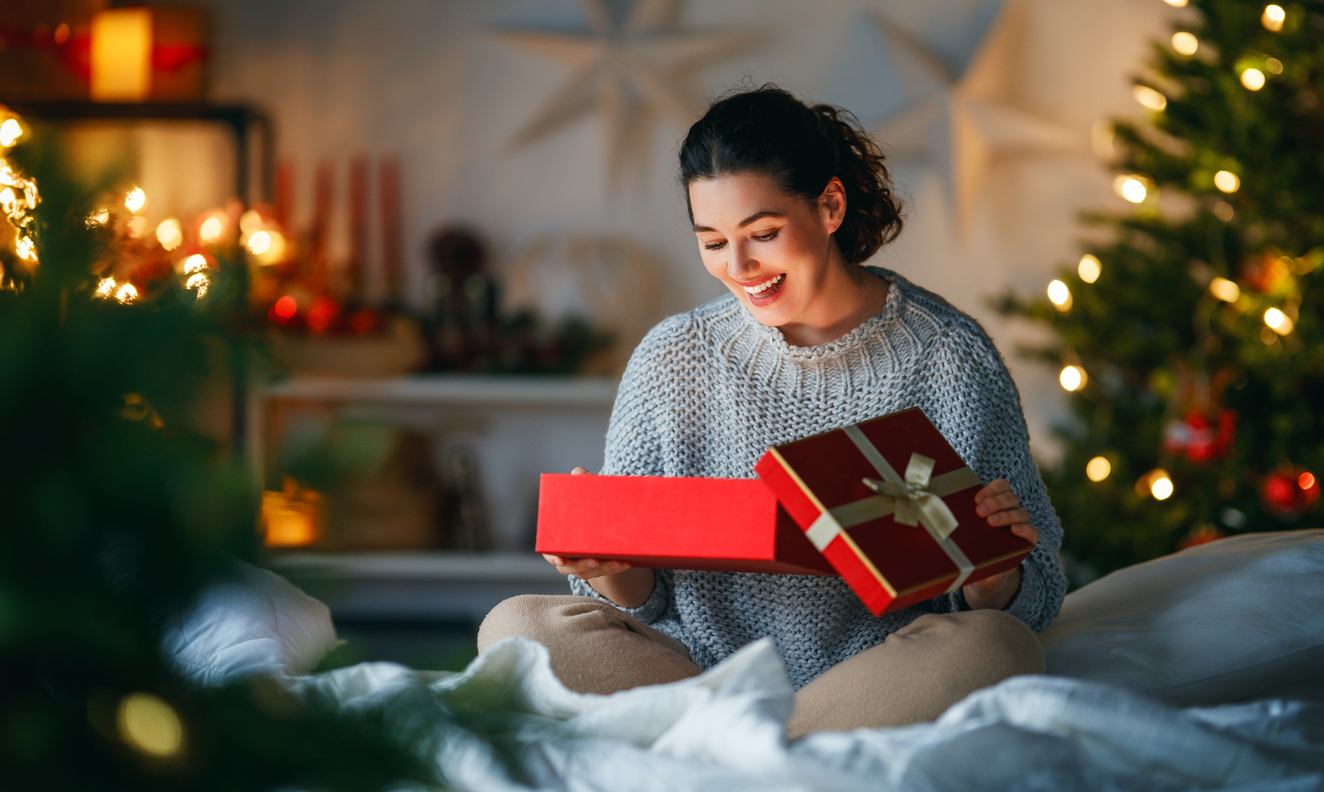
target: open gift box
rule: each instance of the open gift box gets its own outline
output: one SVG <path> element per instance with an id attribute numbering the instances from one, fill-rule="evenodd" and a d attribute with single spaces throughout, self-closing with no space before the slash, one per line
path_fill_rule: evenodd
<path id="1" fill-rule="evenodd" d="M 566 556 L 624 560 L 641 567 L 802 574 L 839 574 L 875 615 L 897 610 L 1017 566 L 1033 547 L 1003 528 L 992 527 L 975 513 L 974 495 L 983 485 L 922 411 L 915 408 L 769 449 L 754 467 L 760 480 L 603 476 L 543 475 L 540 495 L 537 552 Z"/>

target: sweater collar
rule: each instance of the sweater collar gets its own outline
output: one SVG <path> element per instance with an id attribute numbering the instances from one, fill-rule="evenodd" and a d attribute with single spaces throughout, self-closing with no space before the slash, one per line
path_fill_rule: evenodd
<path id="1" fill-rule="evenodd" d="M 780 329 L 759 323 L 742 301 L 737 301 L 745 321 L 759 333 L 783 356 L 797 360 L 815 360 L 836 356 L 853 348 L 895 320 L 907 296 L 910 283 L 893 271 L 878 266 L 865 266 L 870 271 L 890 282 L 890 286 L 885 303 L 881 310 L 841 337 L 820 345 L 804 347 L 790 345 L 785 339 Z"/>

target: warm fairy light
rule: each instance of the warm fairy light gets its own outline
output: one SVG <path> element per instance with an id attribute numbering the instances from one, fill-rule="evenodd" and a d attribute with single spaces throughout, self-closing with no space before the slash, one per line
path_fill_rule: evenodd
<path id="1" fill-rule="evenodd" d="M 1284 9 L 1280 6 L 1276 4 L 1270 4 L 1265 7 L 1261 19 L 1262 25 L 1267 29 L 1273 32 L 1281 31 L 1285 20 L 1286 14 Z"/>
<path id="2" fill-rule="evenodd" d="M 1174 34 L 1171 40 L 1172 48 L 1181 55 L 1189 56 L 1194 55 L 1197 51 L 1199 46 L 1199 42 L 1196 36 L 1189 32 L 1182 31 Z"/>
<path id="3" fill-rule="evenodd" d="M 1241 294 L 1239 286 L 1234 282 L 1228 279 L 1220 277 L 1214 277 L 1209 284 L 1209 290 L 1212 295 L 1218 299 L 1230 303 L 1236 302 L 1239 299 Z"/>
<path id="4" fill-rule="evenodd" d="M 113 278 L 104 278 L 99 281 L 95 291 L 95 296 L 103 298 L 109 298 L 114 292 L 117 285 Z"/>
<path id="5" fill-rule="evenodd" d="M 145 206 L 146 201 L 146 197 L 144 192 L 141 188 L 135 187 L 127 193 L 124 203 L 126 207 L 132 212 L 137 212 Z"/>
<path id="6" fill-rule="evenodd" d="M 1298 484 L 1301 489 L 1306 490 L 1312 489 L 1317 483 L 1314 475 L 1309 472 L 1302 472 L 1298 478 Z"/>
<path id="7" fill-rule="evenodd" d="M 185 274 L 191 274 L 199 272 L 208 266 L 208 260 L 201 254 L 193 254 L 184 259 L 183 266 L 183 270 Z"/>
<path id="8" fill-rule="evenodd" d="M 179 247 L 183 240 L 183 230 L 179 221 L 173 217 L 163 221 L 157 226 L 156 233 L 157 240 L 165 250 L 172 251 Z"/>
<path id="9" fill-rule="evenodd" d="M 1072 300 L 1072 296 L 1068 287 L 1062 280 L 1053 279 L 1047 287 L 1047 293 L 1050 300 L 1059 310 L 1065 310 L 1070 307 Z"/>
<path id="10" fill-rule="evenodd" d="M 282 321 L 288 320 L 296 314 L 298 309 L 297 302 L 293 296 L 289 295 L 285 295 L 276 301 L 271 311 L 274 315 Z"/>
<path id="11" fill-rule="evenodd" d="M 100 208 L 91 212 L 85 220 L 85 224 L 89 228 L 105 226 L 109 219 L 109 210 L 105 208 Z"/>
<path id="12" fill-rule="evenodd" d="M 1149 479 L 1149 488 L 1150 492 L 1156 500 L 1165 500 L 1173 494 L 1175 488 L 1173 483 L 1167 472 L 1161 469 L 1157 469 L 1150 474 Z"/>
<path id="13" fill-rule="evenodd" d="M 1255 68 L 1248 68 L 1240 74 L 1240 80 L 1243 86 L 1249 90 L 1254 91 L 1258 91 L 1265 85 L 1266 79 L 1264 73 Z"/>
<path id="14" fill-rule="evenodd" d="M 116 300 L 123 304 L 127 304 L 132 302 L 138 298 L 138 292 L 136 287 L 129 283 L 121 284 L 115 294 Z"/>
<path id="15" fill-rule="evenodd" d="M 0 124 L 0 147 L 8 148 L 14 145 L 22 135 L 23 131 L 18 121 L 12 117 Z"/>
<path id="16" fill-rule="evenodd" d="M 6 187 L 0 191 L 0 209 L 2 209 L 7 213 L 13 210 L 11 208 L 17 203 L 17 195 L 11 187 Z"/>
<path id="17" fill-rule="evenodd" d="M 1087 381 L 1087 376 L 1085 372 L 1081 367 L 1073 365 L 1068 365 L 1061 370 L 1059 378 L 1061 386 L 1066 390 L 1070 392 L 1074 392 L 1083 388 Z"/>
<path id="18" fill-rule="evenodd" d="M 270 234 L 266 231 L 257 231 L 249 237 L 247 245 L 249 251 L 255 255 L 260 255 L 266 252 L 271 247 L 272 239 Z"/>
<path id="19" fill-rule="evenodd" d="M 196 291 L 196 295 L 197 299 L 202 299 L 208 291 L 210 284 L 210 280 L 207 275 L 201 272 L 197 272 L 189 276 L 186 282 L 186 288 Z"/>
<path id="20" fill-rule="evenodd" d="M 1214 174 L 1213 180 L 1216 188 L 1225 193 L 1234 193 L 1240 188 L 1240 179 L 1236 174 L 1226 170 L 1220 170 Z"/>
<path id="21" fill-rule="evenodd" d="M 1080 259 L 1077 270 L 1078 274 L 1082 281 L 1086 283 L 1095 283 L 1101 274 L 1101 263 L 1098 258 L 1090 254 L 1086 254 Z"/>
<path id="22" fill-rule="evenodd" d="M 157 696 L 143 692 L 135 692 L 125 697 L 119 705 L 117 723 L 121 737 L 133 748 L 156 758 L 166 758 L 176 755 L 181 749 L 183 742 L 183 727 L 178 715 L 171 705 Z"/>
<path id="23" fill-rule="evenodd" d="M 204 243 L 210 243 L 214 242 L 220 238 L 224 231 L 224 224 L 221 218 L 216 216 L 210 216 L 202 222 L 199 228 L 199 239 Z"/>
<path id="24" fill-rule="evenodd" d="M 1186 6 L 1189 0 L 1165 0 L 1166 3 L 1172 7 L 1181 8 Z"/>
<path id="25" fill-rule="evenodd" d="M 1294 327 L 1294 323 L 1291 318 L 1278 308 L 1268 308 L 1263 315 L 1263 322 L 1272 330 L 1280 335 L 1286 335 L 1292 332 Z"/>
<path id="26" fill-rule="evenodd" d="M 1114 179 L 1114 189 L 1120 196 L 1133 203 L 1142 203 L 1148 195 L 1148 190 L 1143 180 L 1139 177 L 1131 175 L 1120 175 Z"/>
<path id="27" fill-rule="evenodd" d="M 1217 218 L 1225 222 L 1231 221 L 1234 216 L 1234 210 L 1231 205 L 1224 201 L 1218 201 L 1213 208 L 1214 213 Z"/>
<path id="28" fill-rule="evenodd" d="M 30 237 L 18 237 L 15 241 L 15 251 L 19 258 L 28 261 L 35 262 L 37 258 L 35 244 Z"/>
<path id="29" fill-rule="evenodd" d="M 1280 60 L 1271 57 L 1266 60 L 1266 69 L 1271 73 L 1277 75 L 1283 73 L 1283 65 Z"/>
<path id="30" fill-rule="evenodd" d="M 1111 466 L 1108 460 L 1102 456 L 1097 456 L 1088 461 L 1086 468 L 1086 474 L 1090 481 L 1095 482 L 1100 482 L 1106 479 L 1111 473 Z"/>
<path id="31" fill-rule="evenodd" d="M 260 252 L 254 251 L 259 263 L 265 265 L 270 265 L 278 263 L 283 260 L 286 248 L 285 238 L 279 231 L 271 230 L 269 231 L 259 231 L 250 238 L 250 246 L 253 239 L 261 235 L 265 235 L 268 241 L 265 250 Z"/>
<path id="32" fill-rule="evenodd" d="M 1142 85 L 1138 85 L 1133 88 L 1133 97 L 1143 106 L 1151 110 L 1157 111 L 1161 111 L 1166 108 L 1167 100 L 1163 94 L 1156 90 L 1147 86 Z"/>
<path id="33" fill-rule="evenodd" d="M 263 225 L 263 217 L 255 210 L 248 210 L 241 215 L 239 222 L 239 226 L 242 232 L 247 235 L 255 233 L 261 229 Z"/>

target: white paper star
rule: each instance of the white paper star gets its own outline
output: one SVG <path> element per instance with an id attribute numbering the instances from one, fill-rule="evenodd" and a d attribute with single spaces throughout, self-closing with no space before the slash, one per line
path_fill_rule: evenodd
<path id="1" fill-rule="evenodd" d="M 887 49 L 888 58 L 898 74 L 908 100 L 903 110 L 887 118 L 875 130 L 875 136 L 896 155 L 922 157 L 940 172 L 957 229 L 964 232 L 994 154 L 1007 152 L 1073 152 L 1087 149 L 1085 136 L 1080 131 L 1028 112 L 1009 103 L 1027 10 L 1023 3 L 1012 0 L 1005 7 L 962 74 L 958 78 L 934 50 L 883 16 L 874 17 Z"/>
<path id="2" fill-rule="evenodd" d="M 571 76 L 510 141 L 518 148 L 545 136 L 591 112 L 601 111 L 606 131 L 609 180 L 616 182 L 627 154 L 641 148 L 649 119 L 658 113 L 669 117 L 684 130 L 697 119 L 703 109 L 686 88 L 686 76 L 701 64 L 729 55 L 752 42 L 750 34 L 671 30 L 676 0 L 638 0 L 621 21 L 614 17 L 605 0 L 580 0 L 591 30 L 583 33 L 525 29 L 500 29 L 496 34 L 511 44 L 572 67 Z"/>

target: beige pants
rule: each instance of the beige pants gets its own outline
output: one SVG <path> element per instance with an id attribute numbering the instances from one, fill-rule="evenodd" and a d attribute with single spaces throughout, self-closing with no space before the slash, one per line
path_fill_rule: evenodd
<path id="1" fill-rule="evenodd" d="M 889 636 L 882 644 L 860 653 L 831 668 L 796 693 L 796 708 L 787 729 L 793 738 L 813 732 L 892 726 L 935 720 L 947 708 L 970 693 L 1017 674 L 1044 673 L 1044 655 L 1036 636 L 1018 619 L 1000 611 L 980 610 L 941 615 L 927 614 Z M 486 617 L 477 635 L 480 654 L 503 638 L 518 635 L 538 641 L 548 647 L 553 671 L 572 691 L 605 694 L 640 686 L 680 680 L 701 673 L 681 643 L 639 622 L 607 603 L 587 597 L 526 595 L 503 601 Z"/>

